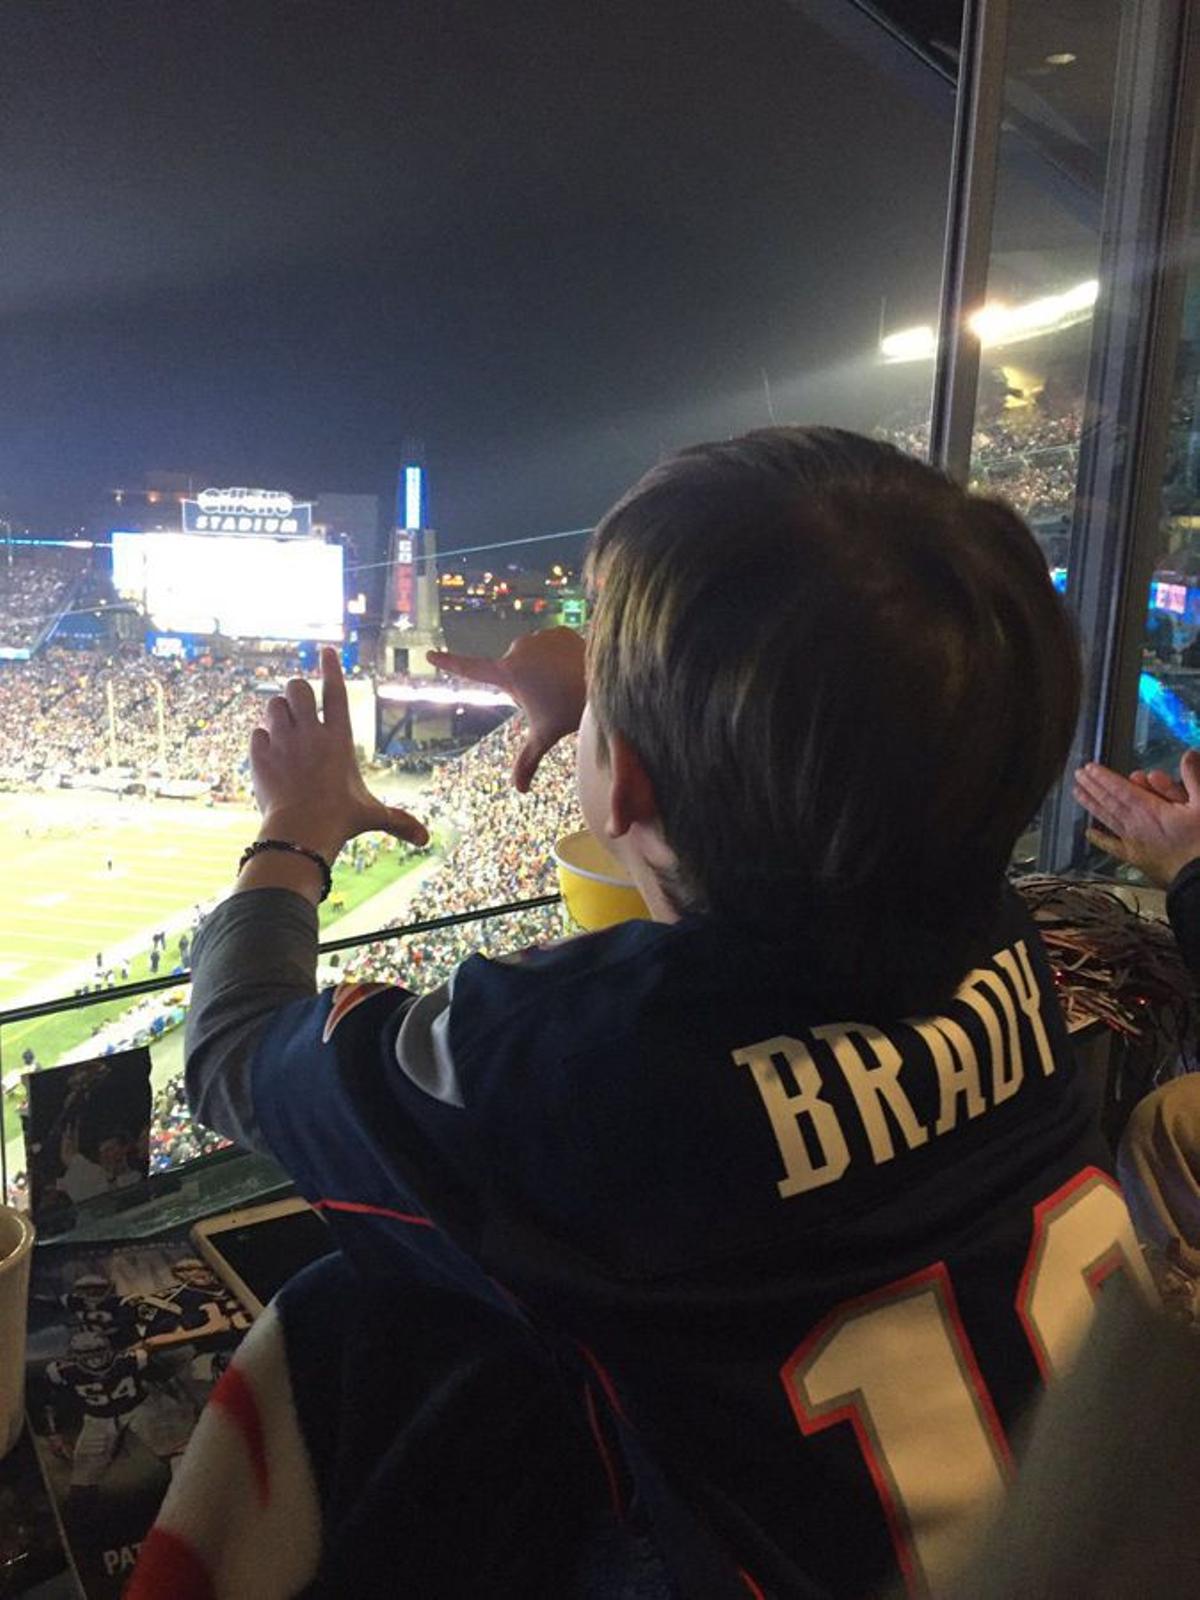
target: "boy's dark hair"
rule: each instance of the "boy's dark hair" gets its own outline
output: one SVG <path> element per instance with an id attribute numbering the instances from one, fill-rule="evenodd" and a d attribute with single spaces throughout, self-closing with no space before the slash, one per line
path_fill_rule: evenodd
<path id="1" fill-rule="evenodd" d="M 679 871 L 665 888 L 680 911 L 703 910 L 777 940 L 800 943 L 813 978 L 876 1011 L 928 1010 L 943 1002 L 985 949 L 1008 857 L 1064 762 L 1077 713 L 1081 669 L 1074 630 L 1031 533 L 1008 505 L 967 493 L 942 474 L 887 444 L 833 428 L 774 428 L 684 450 L 654 467 L 597 527 L 588 560 L 595 605 L 589 645 L 590 695 L 601 733 L 619 731 L 635 747 L 650 776 Z"/>

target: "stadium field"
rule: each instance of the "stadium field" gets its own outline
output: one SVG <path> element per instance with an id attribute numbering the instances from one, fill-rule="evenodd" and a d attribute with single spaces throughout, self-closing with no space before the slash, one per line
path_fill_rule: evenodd
<path id="1" fill-rule="evenodd" d="M 0 872 L 9 887 L 0 941 L 0 1008 L 69 994 L 111 972 L 119 983 L 127 961 L 130 981 L 150 975 L 150 945 L 157 930 L 168 935 L 161 973 L 179 964 L 178 934 L 191 931 L 196 910 L 230 885 L 240 851 L 257 830 L 257 815 L 249 807 L 203 807 L 185 802 L 149 802 L 92 794 L 57 792 L 44 795 L 0 794 Z M 120 1006 L 97 1005 L 77 1014 L 7 1026 L 0 1035 L 4 1077 L 19 1066 L 22 1052 L 31 1047 L 42 1064 L 51 1064 L 61 1051 L 89 1036 L 95 1024 L 120 1011 Z M 413 858 L 399 849 L 382 853 L 375 865 L 358 874 L 345 859 L 337 868 L 333 895 L 322 911 L 324 924 L 351 910 L 403 874 Z"/>

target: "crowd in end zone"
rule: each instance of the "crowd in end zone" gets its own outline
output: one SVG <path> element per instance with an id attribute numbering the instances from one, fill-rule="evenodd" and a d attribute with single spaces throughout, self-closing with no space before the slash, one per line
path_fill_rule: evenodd
<path id="1" fill-rule="evenodd" d="M 145 776 L 200 783 L 218 800 L 248 800 L 247 753 L 249 735 L 261 715 L 264 690 L 296 668 L 288 656 L 189 663 L 147 655 L 142 646 L 129 644 L 104 654 L 49 647 L 29 661 L 8 663 L 0 672 L 0 784 L 10 788 L 55 787 L 119 766 Z"/>

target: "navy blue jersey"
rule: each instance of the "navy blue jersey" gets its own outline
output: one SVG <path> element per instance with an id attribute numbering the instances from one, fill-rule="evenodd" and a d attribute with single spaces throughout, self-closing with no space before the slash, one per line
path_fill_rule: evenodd
<path id="1" fill-rule="evenodd" d="M 61 1296 L 61 1303 L 79 1327 L 105 1335 L 115 1346 L 121 1347 L 137 1342 L 141 1335 L 136 1297 L 124 1297 L 109 1293 L 99 1300 L 71 1291 Z"/>
<path id="2" fill-rule="evenodd" d="M 87 1414 L 101 1419 L 116 1419 L 135 1409 L 147 1396 L 143 1375 L 148 1362 L 145 1353 L 139 1350 L 119 1352 L 108 1365 L 99 1371 L 70 1359 L 50 1361 L 45 1371 L 51 1383 L 72 1393 Z"/>
<path id="3" fill-rule="evenodd" d="M 248 1326 L 246 1315 L 234 1297 L 221 1286 L 200 1287 L 190 1284 L 182 1284 L 167 1297 L 176 1309 L 180 1328 L 193 1329 L 205 1326 L 210 1319 L 210 1308 L 215 1308 L 216 1314 L 229 1323 L 236 1316 L 239 1328 Z"/>
<path id="4" fill-rule="evenodd" d="M 1073 1062 L 1043 950 L 1018 898 L 1007 894 L 989 961 L 970 973 L 942 1016 L 892 1022 L 828 1016 L 786 947 L 767 948 L 707 919 L 629 924 L 514 961 L 467 960 L 449 993 L 416 1001 L 399 990 L 356 985 L 282 1008 L 259 1045 L 251 1075 L 254 1106 L 266 1142 L 362 1263 L 384 1271 L 404 1250 L 478 1295 L 509 1297 L 591 1378 L 690 1594 L 713 1548 L 767 1594 L 862 1596 L 899 1573 L 921 1595 L 953 1570 L 1011 1471 L 1009 1437 L 1043 1380 L 1069 1362 L 1104 1276 L 1119 1266 L 1141 1273 L 1131 1228 Z"/>
<path id="5" fill-rule="evenodd" d="M 144 1298 L 141 1306 L 150 1335 L 161 1335 L 182 1330 L 201 1330 L 210 1322 L 210 1307 L 229 1326 L 245 1330 L 249 1325 L 249 1318 L 235 1298 L 221 1286 L 207 1288 L 186 1284 L 178 1284 L 170 1289 Z"/>

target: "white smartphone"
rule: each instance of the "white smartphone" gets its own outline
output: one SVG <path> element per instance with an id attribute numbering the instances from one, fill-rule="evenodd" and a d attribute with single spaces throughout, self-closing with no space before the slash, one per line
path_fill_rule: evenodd
<path id="1" fill-rule="evenodd" d="M 300 1198 L 293 1198 L 221 1214 L 195 1223 L 190 1235 L 198 1251 L 253 1316 L 257 1316 L 283 1285 L 302 1268 L 338 1247 L 330 1230 L 321 1215 Z"/>

